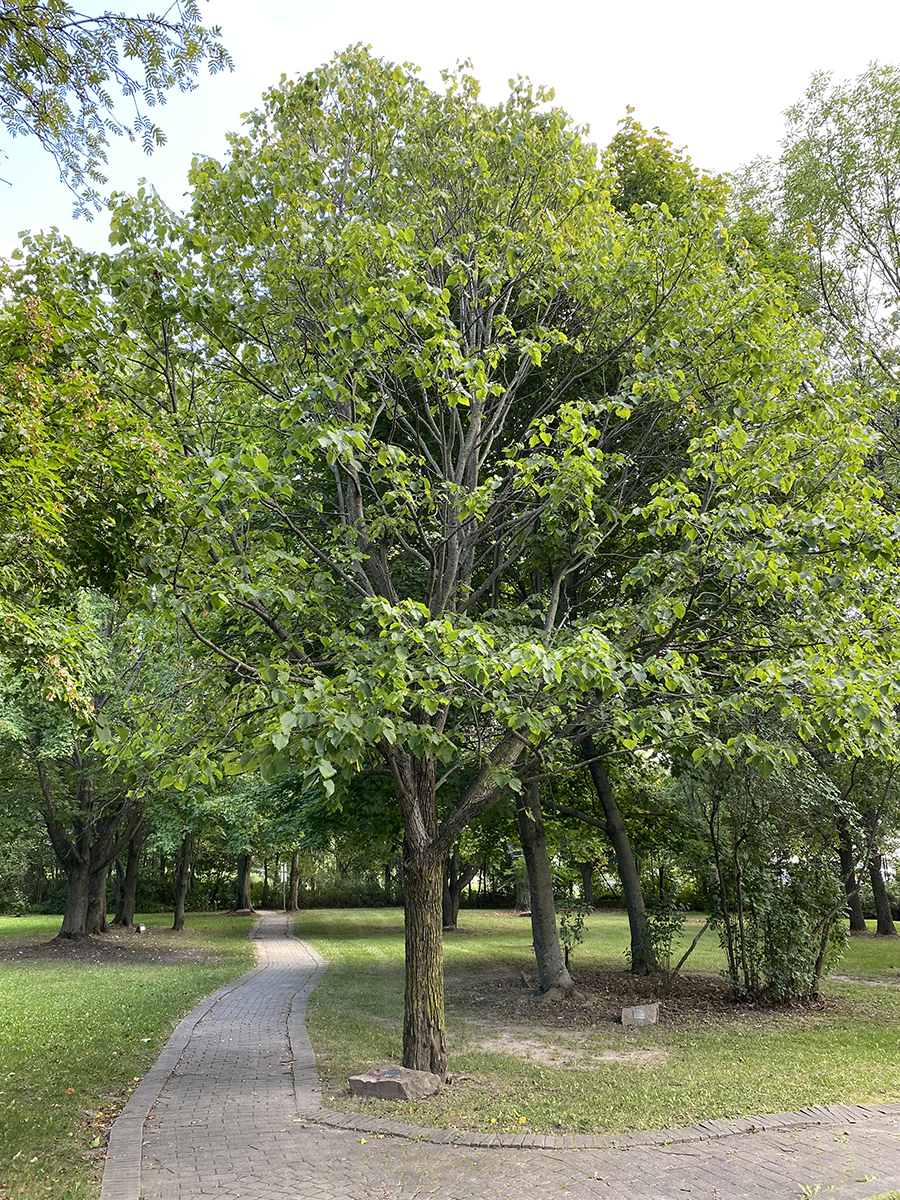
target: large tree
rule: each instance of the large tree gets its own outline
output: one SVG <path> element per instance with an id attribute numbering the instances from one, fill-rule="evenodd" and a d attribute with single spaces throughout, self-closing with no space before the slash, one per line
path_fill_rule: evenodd
<path id="1" fill-rule="evenodd" d="M 469 821 L 537 775 L 563 746 L 593 738 L 598 752 L 679 737 L 699 742 L 720 711 L 750 702 L 784 704 L 800 721 L 811 697 L 829 728 L 843 728 L 850 696 L 855 731 L 882 719 L 893 698 L 889 680 L 876 686 L 852 654 L 879 612 L 876 570 L 849 622 L 845 600 L 863 556 L 885 569 L 894 548 L 863 469 L 870 442 L 852 395 L 834 391 L 783 289 L 731 243 L 720 207 L 700 194 L 677 216 L 661 205 L 621 214 L 608 200 L 613 178 L 550 97 L 520 83 L 501 106 L 481 105 L 474 81 L 458 73 L 436 94 L 407 72 L 354 49 L 305 79 L 273 88 L 224 163 L 197 161 L 189 216 L 172 215 L 151 194 L 121 201 L 113 221 L 118 254 L 69 268 L 71 286 L 110 288 L 108 343 L 96 349 L 96 370 L 162 430 L 179 471 L 159 545 L 144 557 L 157 604 L 168 604 L 222 667 L 221 733 L 239 742 L 226 770 L 307 770 L 326 796 L 378 754 L 392 777 L 402 820 L 408 968 L 403 1063 L 444 1073 L 441 900 L 445 858 Z M 180 769 L 181 784 L 223 767 L 202 750 Z M 836 660 L 846 664 L 838 700 L 827 685 Z M 722 752 L 767 754 L 750 736 Z M 42 243 L 42 260 L 59 284 L 52 243 Z M 844 591 L 824 587 L 842 570 Z"/>

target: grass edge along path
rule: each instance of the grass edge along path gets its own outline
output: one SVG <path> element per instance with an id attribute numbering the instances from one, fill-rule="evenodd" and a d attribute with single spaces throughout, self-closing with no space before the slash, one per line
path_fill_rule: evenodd
<path id="1" fill-rule="evenodd" d="M 254 919 L 216 914 L 189 914 L 184 935 L 169 932 L 170 914 L 155 914 L 139 918 L 150 930 L 140 937 L 143 954 L 137 961 L 88 961 L 6 957 L 0 961 L 0 1200 L 85 1200 L 97 1195 L 108 1129 L 146 1070 L 151 1066 L 179 1021 L 202 998 L 254 966 L 253 944 L 247 938 Z M 49 941 L 58 930 L 59 917 L 0 920 L 0 947 L 15 947 L 25 939 Z M 182 961 L 169 961 L 171 950 L 192 952 L 196 956 Z M 161 961 L 152 961 L 157 947 Z"/>
<path id="2" fill-rule="evenodd" d="M 402 911 L 386 910 L 308 910 L 296 921 L 296 931 L 330 962 L 328 972 L 310 1000 L 308 1025 L 322 1079 L 325 1105 L 432 1127 L 455 1127 L 481 1133 L 609 1133 L 691 1126 L 700 1121 L 798 1110 L 810 1105 L 884 1103 L 900 1100 L 900 991 L 895 987 L 829 980 L 822 1009 L 701 1014 L 696 1021 L 628 1033 L 586 1006 L 534 1005 L 520 976 L 534 974 L 529 922 L 501 913 L 466 911 L 460 916 L 464 934 L 445 937 L 448 1036 L 452 1084 L 433 1100 L 401 1105 L 348 1096 L 347 1076 L 384 1062 L 399 1062 L 403 968 Z M 593 970 L 622 971 L 628 924 L 623 914 L 602 913 L 589 918 L 588 938 L 573 961 L 574 978 Z M 892 984 L 899 980 L 900 941 L 855 940 L 838 970 Z M 708 978 L 717 979 L 722 955 L 711 937 L 697 963 Z"/>

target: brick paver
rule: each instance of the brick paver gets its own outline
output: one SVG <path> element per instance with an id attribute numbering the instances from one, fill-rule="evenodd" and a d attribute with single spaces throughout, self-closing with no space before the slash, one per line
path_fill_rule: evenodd
<path id="1" fill-rule="evenodd" d="M 485 1138 L 447 1130 L 420 1131 L 377 1119 L 327 1112 L 321 1108 L 312 1054 L 302 1021 L 306 999 L 324 967 L 314 950 L 291 936 L 287 917 L 266 913 L 254 931 L 260 965 L 201 1004 L 181 1024 L 155 1067 L 144 1079 L 113 1129 L 101 1200 L 287 1200 L 548 1200 L 566 1196 L 582 1200 L 732 1200 L 742 1197 L 799 1199 L 816 1193 L 837 1200 L 857 1200 L 900 1186 L 900 1112 L 894 1107 L 863 1109 L 838 1106 L 735 1123 L 711 1122 L 695 1129 L 621 1138 L 553 1139 L 526 1135 L 522 1146 L 488 1148 Z"/>

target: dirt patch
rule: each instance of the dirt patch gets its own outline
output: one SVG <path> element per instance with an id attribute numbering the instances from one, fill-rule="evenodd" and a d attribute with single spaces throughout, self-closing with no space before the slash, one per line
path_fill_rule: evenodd
<path id="1" fill-rule="evenodd" d="M 725 981 L 717 976 L 686 972 L 670 982 L 634 976 L 626 971 L 577 970 L 574 977 L 578 995 L 568 1000 L 547 1002 L 537 994 L 537 977 L 512 963 L 496 963 L 490 972 L 485 971 L 452 988 L 451 1009 L 465 1008 L 489 1015 L 492 1025 L 526 1024 L 550 1029 L 587 1030 L 620 1025 L 622 1008 L 660 1002 L 660 1027 L 700 1027 L 713 1022 L 744 1023 L 760 1027 L 826 1020 L 856 1012 L 854 1001 L 831 996 L 789 1008 L 734 1002 Z"/>
<path id="2" fill-rule="evenodd" d="M 182 935 L 164 930 L 142 933 L 115 927 L 102 935 L 71 940 L 49 941 L 20 941 L 0 946 L 0 962 L 20 961 L 77 962 L 96 964 L 151 963 L 155 965 L 173 965 L 188 962 L 216 962 L 217 956 L 196 948 L 179 944 Z"/>
<path id="3" fill-rule="evenodd" d="M 516 1035 L 509 1030 L 504 1030 L 499 1036 L 476 1043 L 475 1048 L 491 1053 L 499 1053 L 548 1065 L 586 1070 L 590 1070 L 599 1062 L 626 1062 L 636 1066 L 646 1065 L 662 1061 L 667 1057 L 664 1051 L 657 1049 L 630 1049 L 620 1050 L 606 1049 L 593 1052 L 583 1044 L 586 1039 L 567 1037 L 568 1045 L 561 1043 L 558 1039 L 546 1042 Z"/>

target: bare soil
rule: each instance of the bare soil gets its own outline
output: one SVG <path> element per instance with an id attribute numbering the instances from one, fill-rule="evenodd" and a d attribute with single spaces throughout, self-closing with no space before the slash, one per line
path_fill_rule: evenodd
<path id="1" fill-rule="evenodd" d="M 665 1027 L 697 1027 L 714 1022 L 744 1023 L 756 1026 L 824 1020 L 856 1012 L 852 1001 L 830 996 L 789 1008 L 734 1002 L 724 980 L 714 975 L 688 972 L 669 980 L 635 976 L 626 971 L 577 970 L 575 977 L 577 992 L 571 999 L 547 1001 L 537 993 L 537 977 L 501 962 L 474 974 L 448 980 L 448 1010 L 461 1016 L 465 1010 L 472 1010 L 492 1024 L 515 1025 L 519 1023 L 558 1030 L 597 1030 L 603 1027 L 621 1026 L 622 1008 L 660 1002 L 659 1025 Z"/>
<path id="2" fill-rule="evenodd" d="M 112 927 L 104 934 L 85 938 L 46 941 L 30 940 L 19 940 L 0 946 L 0 962 L 21 960 L 55 962 L 78 962 L 94 964 L 135 964 L 172 965 L 188 962 L 209 963 L 217 961 L 217 955 L 178 943 L 185 935 L 169 930 L 155 929 L 140 933 L 133 929 Z"/>

